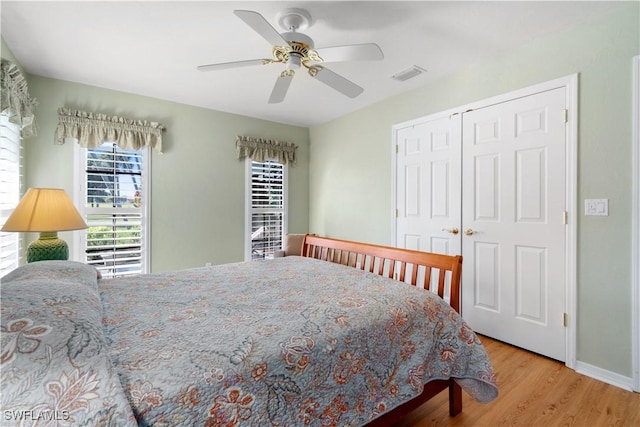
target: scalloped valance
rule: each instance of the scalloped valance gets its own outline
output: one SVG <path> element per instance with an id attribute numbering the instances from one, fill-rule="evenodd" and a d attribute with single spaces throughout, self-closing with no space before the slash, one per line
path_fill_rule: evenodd
<path id="1" fill-rule="evenodd" d="M 38 104 L 37 99 L 33 97 L 29 94 L 27 82 L 22 73 L 16 64 L 2 57 L 0 68 L 0 104 L 1 112 L 8 115 L 9 121 L 20 126 L 21 130 L 21 137 L 26 138 L 37 134 L 35 115 L 35 108 Z"/>
<path id="2" fill-rule="evenodd" d="M 80 111 L 66 108 L 58 108 L 59 121 L 55 136 L 56 143 L 60 144 L 64 143 L 65 138 L 72 138 L 77 140 L 80 146 L 87 148 L 97 148 L 105 142 L 114 142 L 121 148 L 127 150 L 137 150 L 148 145 L 162 153 L 162 132 L 166 129 L 161 123 L 127 118 L 116 116 L 110 116 L 105 114 Z"/>
<path id="3" fill-rule="evenodd" d="M 297 146 L 292 143 L 281 141 L 277 141 L 241 136 L 237 136 L 236 145 L 238 159 L 248 157 L 255 161 L 264 162 L 267 160 L 274 160 L 282 164 L 290 164 L 294 165 L 296 162 L 296 152 Z"/>

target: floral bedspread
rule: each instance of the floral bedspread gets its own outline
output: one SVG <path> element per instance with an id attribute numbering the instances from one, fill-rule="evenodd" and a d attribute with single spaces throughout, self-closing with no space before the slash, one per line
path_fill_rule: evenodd
<path id="1" fill-rule="evenodd" d="M 421 393 L 424 384 L 432 379 L 455 378 L 466 391 L 479 401 L 488 402 L 498 395 L 494 374 L 484 349 L 475 335 L 456 312 L 435 294 L 356 269 L 307 258 L 287 257 L 273 260 L 241 263 L 98 281 L 104 310 L 103 325 L 110 355 L 139 425 L 146 426 L 204 425 L 213 426 L 261 426 L 274 425 L 359 426 Z"/>

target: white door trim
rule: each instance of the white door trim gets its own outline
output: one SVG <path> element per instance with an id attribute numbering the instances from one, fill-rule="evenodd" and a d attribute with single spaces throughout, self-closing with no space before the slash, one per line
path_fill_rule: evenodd
<path id="1" fill-rule="evenodd" d="M 568 76 L 538 84 L 448 110 L 411 120 L 392 126 L 392 160 L 392 214 L 391 241 L 393 245 L 397 245 L 396 238 L 396 163 L 396 130 L 402 127 L 406 127 L 430 119 L 440 118 L 444 116 L 463 112 L 472 109 L 482 108 L 537 93 L 564 87 L 566 91 L 566 98 L 568 126 L 566 128 L 566 208 L 568 215 L 568 223 L 566 229 L 566 245 L 565 272 L 566 288 L 565 311 L 568 316 L 568 320 L 565 335 L 566 354 L 565 365 L 572 369 L 576 370 L 577 330 L 576 326 L 577 312 L 576 306 L 577 290 L 577 220 L 578 216 L 577 183 L 578 86 L 578 74 L 573 74 Z"/>
<path id="2" fill-rule="evenodd" d="M 633 61 L 633 80 L 632 84 L 633 92 L 632 98 L 633 102 L 632 111 L 632 148 L 633 152 L 632 159 L 632 258 L 631 262 L 632 268 L 632 323 L 631 327 L 632 337 L 632 387 L 634 391 L 640 392 L 640 56 L 634 56 Z"/>

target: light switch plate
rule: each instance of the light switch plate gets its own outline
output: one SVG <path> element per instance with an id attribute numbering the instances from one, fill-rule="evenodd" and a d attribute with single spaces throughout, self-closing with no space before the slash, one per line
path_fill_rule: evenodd
<path id="1" fill-rule="evenodd" d="M 585 215 L 592 216 L 608 216 L 608 199 L 585 199 Z"/>

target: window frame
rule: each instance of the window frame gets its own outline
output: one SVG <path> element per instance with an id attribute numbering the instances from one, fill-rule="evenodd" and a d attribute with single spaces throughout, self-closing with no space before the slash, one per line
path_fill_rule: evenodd
<path id="1" fill-rule="evenodd" d="M 151 149 L 147 146 L 139 150 L 142 154 L 142 166 L 141 179 L 144 197 L 142 197 L 141 216 L 141 261 L 140 274 L 150 273 L 151 246 L 151 196 L 152 192 L 151 185 Z M 86 219 L 88 213 L 86 205 L 87 179 L 87 149 L 76 143 L 74 145 L 74 189 L 74 201 L 78 210 L 82 217 Z M 87 263 L 86 252 L 86 230 L 81 230 L 75 234 L 74 241 L 73 259 L 77 261 Z M 123 213 L 132 213 L 134 210 L 127 208 L 120 208 Z M 127 150 L 120 148 L 125 151 L 138 151 L 136 150 Z M 105 141 L 106 144 L 111 141 Z"/>
<path id="2" fill-rule="evenodd" d="M 17 148 L 17 177 L 16 189 L 17 193 L 13 194 L 15 203 L 12 203 L 13 208 L 2 209 L 0 217 L 8 218 L 18 204 L 23 194 L 23 186 L 24 182 L 23 169 L 23 148 L 20 125 L 10 122 L 8 114 L 4 113 L 0 115 L 0 125 L 2 128 L 2 135 L 1 136 L 4 140 L 7 130 L 13 135 L 17 136 L 17 140 L 14 138 L 7 138 L 10 143 L 15 143 L 14 148 Z M 2 258 L 0 258 L 0 278 L 6 274 L 19 266 L 22 262 L 23 256 L 22 257 L 23 240 L 20 233 L 12 232 L 0 232 L 2 241 L 13 240 L 16 249 L 14 254 L 13 252 L 9 258 L 4 256 L 4 245 L 0 246 L 3 250 Z M 5 258 L 9 261 L 6 267 L 1 267 Z M 5 222 L 0 220 L 0 228 Z"/>
<path id="3" fill-rule="evenodd" d="M 283 249 L 286 235 L 288 231 L 288 204 L 289 200 L 288 189 L 288 182 L 289 168 L 287 164 L 282 164 L 275 159 L 268 159 L 263 162 L 254 161 L 249 157 L 245 157 L 245 217 L 244 258 L 245 261 L 252 261 L 252 243 L 251 239 L 252 231 L 252 215 L 253 211 L 252 206 L 252 177 L 253 163 L 264 163 L 271 162 L 280 164 L 283 170 L 283 193 L 282 224 L 282 244 L 279 250 Z"/>

